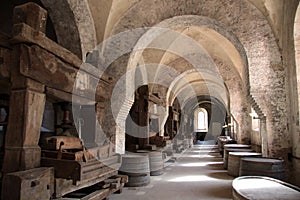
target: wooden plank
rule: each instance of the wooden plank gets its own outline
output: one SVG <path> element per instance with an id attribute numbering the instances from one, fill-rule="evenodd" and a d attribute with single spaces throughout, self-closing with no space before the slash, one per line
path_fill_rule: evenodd
<path id="1" fill-rule="evenodd" d="M 47 96 L 48 97 L 52 99 L 54 101 L 60 102 L 62 100 L 68 102 L 72 102 L 76 104 L 85 105 L 95 105 L 96 102 L 87 98 L 83 96 L 80 96 L 75 94 L 69 93 L 59 90 L 50 87 L 46 87 L 45 91 Z"/>
<path id="2" fill-rule="evenodd" d="M 54 167 L 55 171 L 55 176 L 56 178 L 60 178 L 76 180 L 81 180 L 81 170 L 82 170 L 81 166 L 77 161 L 67 160 L 62 160 L 50 158 L 41 157 L 41 165 L 47 167 Z"/>
<path id="3" fill-rule="evenodd" d="M 75 149 L 83 149 L 83 144 L 80 138 L 76 137 L 68 136 L 53 136 L 45 138 L 45 142 L 43 142 L 43 148 L 45 149 L 52 150 L 56 150 Z"/>
<path id="4" fill-rule="evenodd" d="M 110 195 L 111 191 L 110 193 L 110 189 L 103 189 L 96 191 L 88 195 L 83 198 L 80 199 L 82 200 L 101 200 L 105 198 Z"/>
<path id="5" fill-rule="evenodd" d="M 128 176 L 127 175 L 123 175 L 119 174 L 113 177 L 120 178 L 121 178 L 121 183 L 127 183 L 128 181 Z"/>
<path id="6" fill-rule="evenodd" d="M 53 41 L 45 36 L 46 35 L 41 32 L 39 32 L 35 30 L 26 24 L 22 23 L 18 24 L 14 24 L 13 29 L 13 37 L 11 41 L 13 43 L 32 43 L 37 45 L 58 57 L 59 58 L 63 60 L 63 62 L 69 63 L 69 64 L 78 69 L 80 68 L 91 75 L 100 77 L 96 75 L 102 74 L 101 79 L 102 83 L 109 84 L 113 81 L 112 77 L 108 76 L 102 71 L 87 63 L 83 63 L 77 56 L 68 50 Z"/>
<path id="7" fill-rule="evenodd" d="M 55 179 L 55 197 L 58 198 L 63 196 L 71 192 L 87 187 L 91 186 L 104 180 L 112 176 L 117 175 L 117 170 L 114 169 L 110 169 L 110 170 L 102 174 L 101 175 L 101 176 L 94 177 L 90 179 L 82 181 L 77 181 L 75 185 L 73 184 L 72 180 L 68 180 L 59 178 L 60 179 Z"/>
<path id="8" fill-rule="evenodd" d="M 72 160 L 66 160 L 51 158 L 42 157 L 41 161 L 41 165 L 47 167 L 54 167 L 55 169 L 55 177 L 58 178 L 72 179 L 74 181 L 81 181 L 95 178 L 101 176 L 112 169 L 116 170 L 119 169 L 119 168 L 121 164 L 118 156 L 114 156 L 101 162 L 101 161 L 96 160 L 85 162 L 80 162 Z"/>
<path id="9" fill-rule="evenodd" d="M 105 188 L 97 189 L 98 187 L 95 188 L 89 193 L 88 194 L 83 192 L 76 192 L 76 191 L 71 193 L 65 197 L 61 198 L 57 198 L 54 200 L 98 200 L 109 199 L 109 195 L 113 193 L 116 193 L 121 194 L 124 186 L 124 183 L 122 183 L 112 188 L 107 187 Z"/>
<path id="10" fill-rule="evenodd" d="M 61 154 L 61 159 L 71 160 L 83 162 L 84 160 L 84 155 L 83 151 L 79 151 L 77 152 L 72 153 L 68 152 L 60 152 Z M 42 157 L 53 158 L 58 159 L 59 153 L 58 151 L 42 150 Z M 91 159 L 90 157 L 89 159 Z"/>
<path id="11" fill-rule="evenodd" d="M 82 175 L 82 179 L 80 180 L 86 180 L 101 176 L 107 172 L 113 169 L 114 170 L 119 168 L 120 167 L 119 164 L 113 164 L 115 165 L 111 165 L 111 167 L 103 167 L 99 169 L 91 171 L 85 171 Z"/>

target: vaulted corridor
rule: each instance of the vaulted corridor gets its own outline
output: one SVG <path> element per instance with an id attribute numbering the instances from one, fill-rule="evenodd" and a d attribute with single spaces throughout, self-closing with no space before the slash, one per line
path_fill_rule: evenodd
<path id="1" fill-rule="evenodd" d="M 184 200 L 203 199 L 231 199 L 238 200 L 242 197 L 261 199 L 270 198 L 271 194 L 281 200 L 289 196 L 284 191 L 289 191 L 300 199 L 300 60 L 300 0 L 151 0 L 2 0 L 0 5 L 0 199 L 7 200 L 105 200 L 109 198 L 117 200 L 176 199 Z M 276 183 L 287 190 L 275 188 L 275 192 L 265 181 Z M 247 158 L 243 166 L 241 158 L 259 155 L 263 158 Z M 225 170 L 220 153 L 225 155 Z"/>
<path id="2" fill-rule="evenodd" d="M 196 145 L 179 155 L 178 156 L 176 162 L 168 165 L 165 169 L 165 173 L 160 176 L 152 176 L 150 185 L 144 187 L 128 188 L 124 188 L 122 195 L 118 194 L 114 194 L 110 196 L 110 200 L 121 200 L 125 199 L 138 200 L 142 199 L 145 200 L 179 200 L 186 199 L 190 200 L 209 199 L 232 199 L 231 190 L 231 186 L 233 178 L 227 174 L 227 172 L 223 167 L 223 161 L 218 151 L 217 146 L 211 145 Z"/>

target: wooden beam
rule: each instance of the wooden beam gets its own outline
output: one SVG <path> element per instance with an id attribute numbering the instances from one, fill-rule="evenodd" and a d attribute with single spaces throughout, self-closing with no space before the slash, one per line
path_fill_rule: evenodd
<path id="1" fill-rule="evenodd" d="M 15 7 L 13 13 L 13 24 L 24 23 L 28 24 L 29 25 L 34 29 L 41 32 L 45 33 L 46 31 L 47 15 L 47 11 L 43 8 L 37 4 L 33 2 L 27 2 L 29 3 L 22 4 Z"/>
<path id="2" fill-rule="evenodd" d="M 20 73 L 25 76 L 35 80 L 51 88 L 71 94 L 74 94 L 81 97 L 94 101 L 102 101 L 110 97 L 108 87 L 106 87 L 102 84 L 98 84 L 100 79 L 81 70 L 76 69 L 71 65 L 62 61 L 62 60 L 47 51 L 36 45 L 29 46 L 25 45 L 21 45 Z M 70 98 L 70 96 L 66 97 L 66 94 L 64 98 Z M 53 95 L 55 94 L 52 89 Z"/>
<path id="3" fill-rule="evenodd" d="M 61 59 L 62 61 L 67 63 L 78 69 L 80 68 L 80 69 L 93 76 L 99 77 L 102 82 L 106 84 L 110 84 L 112 81 L 112 77 L 109 76 L 99 69 L 87 63 L 83 63 L 77 56 L 68 50 L 53 41 L 45 36 L 46 35 L 41 32 L 39 32 L 35 30 L 28 25 L 23 23 L 19 23 L 21 24 L 15 24 L 13 28 L 13 37 L 11 41 L 11 43 L 30 43 L 35 44 L 51 53 L 52 54 Z"/>
<path id="4" fill-rule="evenodd" d="M 87 187 L 91 186 L 104 180 L 112 176 L 117 175 L 117 170 L 111 169 L 111 170 L 104 173 L 100 176 L 96 176 L 91 179 L 82 181 L 77 181 L 75 186 L 72 180 L 69 180 L 57 178 L 55 180 L 55 197 L 58 198 L 59 198 L 71 192 Z"/>
<path id="5" fill-rule="evenodd" d="M 59 90 L 50 87 L 46 87 L 45 91 L 47 96 L 55 102 L 62 102 L 60 101 L 72 102 L 76 104 L 85 105 L 95 105 L 96 102 L 87 98 L 83 96 L 80 96 L 75 94 L 69 93 Z"/>
<path id="6" fill-rule="evenodd" d="M 105 198 L 110 195 L 111 192 L 110 189 L 100 189 L 102 190 L 98 190 L 88 195 L 81 199 L 82 200 L 101 200 Z"/>
<path id="7" fill-rule="evenodd" d="M 3 165 L 3 170 L 5 173 L 34 168 L 40 166 L 40 156 L 41 152 L 38 143 L 40 135 L 40 129 L 42 122 L 45 103 L 45 95 L 42 93 L 35 90 L 31 90 L 31 88 L 27 88 L 25 89 L 11 90 L 9 113 L 9 122 L 6 135 L 5 142 L 5 155 Z"/>

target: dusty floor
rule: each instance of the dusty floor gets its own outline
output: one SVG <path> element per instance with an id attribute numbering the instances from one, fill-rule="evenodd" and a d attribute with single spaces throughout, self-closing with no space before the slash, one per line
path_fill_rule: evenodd
<path id="1" fill-rule="evenodd" d="M 201 199 L 205 200 L 210 199 L 232 199 L 231 188 L 233 177 L 229 176 L 223 168 L 223 161 L 215 146 L 209 145 L 197 145 L 192 148 L 187 150 L 177 158 L 176 162 L 171 164 L 165 168 L 165 173 L 160 176 L 151 176 L 151 182 L 148 186 L 132 188 L 124 188 L 122 194 L 113 194 L 110 196 L 110 200 L 176 200 L 197 200 Z"/>

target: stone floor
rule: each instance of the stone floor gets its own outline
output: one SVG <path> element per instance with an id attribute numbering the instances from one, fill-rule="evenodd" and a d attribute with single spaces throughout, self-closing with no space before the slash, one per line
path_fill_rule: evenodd
<path id="1" fill-rule="evenodd" d="M 231 188 L 233 177 L 227 175 L 227 171 L 223 169 L 223 162 L 221 157 L 214 145 L 195 145 L 194 147 L 187 150 L 178 157 L 176 162 L 168 165 L 165 169 L 165 173 L 160 176 L 151 176 L 151 182 L 148 186 L 132 188 L 124 188 L 122 194 L 113 194 L 110 196 L 110 200 L 184 200 L 197 200 L 201 199 L 205 200 L 212 199 L 216 200 L 219 199 L 232 199 L 232 192 Z"/>

